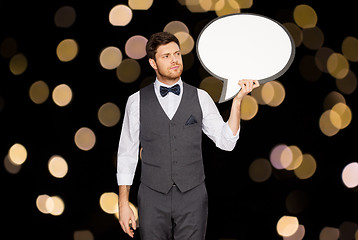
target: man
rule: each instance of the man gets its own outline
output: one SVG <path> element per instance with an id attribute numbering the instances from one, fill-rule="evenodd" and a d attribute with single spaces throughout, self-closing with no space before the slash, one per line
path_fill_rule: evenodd
<path id="1" fill-rule="evenodd" d="M 117 178 L 119 189 L 119 222 L 124 232 L 133 238 L 136 224 L 133 212 L 129 206 L 129 194 L 138 160 L 139 143 L 142 147 L 142 162 L 141 182 L 138 192 L 139 226 L 141 238 L 145 240 L 169 239 L 184 240 L 193 239 L 197 240 L 205 238 L 207 219 L 207 196 L 201 148 L 202 131 L 215 142 L 216 146 L 224 150 L 231 151 L 235 146 L 239 136 L 240 122 L 240 108 L 243 97 L 260 85 L 256 80 L 242 80 L 238 82 L 242 89 L 233 100 L 229 120 L 224 122 L 214 102 L 206 92 L 184 83 L 181 79 L 183 66 L 179 42 L 174 35 L 164 32 L 160 32 L 152 35 L 148 41 L 146 49 L 150 64 L 156 73 L 156 78 L 155 82 L 128 97 L 118 151 Z"/>

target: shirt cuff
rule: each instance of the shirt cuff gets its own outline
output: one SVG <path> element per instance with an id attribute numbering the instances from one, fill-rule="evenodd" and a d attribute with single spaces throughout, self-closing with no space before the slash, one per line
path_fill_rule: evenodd
<path id="1" fill-rule="evenodd" d="M 236 141 L 239 139 L 239 135 L 241 127 L 238 130 L 236 134 L 237 135 L 234 135 L 227 122 L 226 122 L 224 126 L 224 135 L 227 140 Z"/>
<path id="2" fill-rule="evenodd" d="M 117 182 L 119 186 L 122 185 L 132 185 L 133 181 L 134 175 L 131 174 L 117 173 Z"/>

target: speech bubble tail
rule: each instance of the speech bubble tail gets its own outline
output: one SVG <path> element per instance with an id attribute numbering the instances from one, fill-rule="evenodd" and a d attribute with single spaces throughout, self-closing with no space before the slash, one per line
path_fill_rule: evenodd
<path id="1" fill-rule="evenodd" d="M 242 86 L 238 85 L 238 80 L 229 79 L 225 79 L 224 81 L 223 79 L 223 87 L 220 98 L 218 102 L 221 103 L 225 102 L 235 97 L 241 89 L 241 87 Z"/>

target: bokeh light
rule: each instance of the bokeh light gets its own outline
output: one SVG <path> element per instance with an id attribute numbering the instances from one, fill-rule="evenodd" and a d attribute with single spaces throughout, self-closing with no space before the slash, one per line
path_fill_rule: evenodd
<path id="1" fill-rule="evenodd" d="M 348 95 L 353 93 L 356 90 L 357 86 L 357 79 L 356 74 L 352 71 L 350 70 L 346 76 L 344 78 L 340 79 L 336 79 L 336 85 L 340 92 L 341 92 Z"/>
<path id="2" fill-rule="evenodd" d="M 128 6 L 120 4 L 112 8 L 109 14 L 109 22 L 114 26 L 126 26 L 132 19 L 133 14 L 131 9 Z"/>
<path id="3" fill-rule="evenodd" d="M 339 127 L 341 124 L 340 116 L 334 111 L 330 110 L 326 110 L 321 116 L 319 120 L 319 127 L 322 133 L 329 137 L 333 136 L 339 132 Z"/>
<path id="4" fill-rule="evenodd" d="M 37 104 L 41 104 L 45 102 L 48 99 L 49 95 L 49 88 L 47 84 L 43 81 L 40 80 L 33 83 L 30 88 L 29 93 L 30 98 L 33 102 Z"/>
<path id="5" fill-rule="evenodd" d="M 324 227 L 321 231 L 319 236 L 319 240 L 338 240 L 339 238 L 339 229 L 331 227 Z"/>
<path id="6" fill-rule="evenodd" d="M 58 44 L 56 51 L 57 56 L 59 60 L 63 62 L 67 62 L 71 61 L 77 56 L 78 52 L 78 47 L 77 42 L 73 39 L 65 39 Z"/>
<path id="7" fill-rule="evenodd" d="M 241 108 L 241 119 L 245 120 L 249 120 L 256 116 L 256 115 L 258 111 L 258 104 L 255 98 L 249 95 L 247 95 L 242 99 Z"/>
<path id="8" fill-rule="evenodd" d="M 217 15 L 218 16 L 222 16 L 230 14 L 239 13 L 240 13 L 240 7 L 238 2 L 234 0 L 220 0 L 215 3 L 215 11 Z"/>
<path id="9" fill-rule="evenodd" d="M 315 63 L 317 67 L 321 72 L 328 73 L 327 64 L 328 59 L 334 52 L 333 50 L 327 47 L 322 47 L 316 51 L 315 58 Z"/>
<path id="10" fill-rule="evenodd" d="M 94 146 L 96 142 L 96 137 L 93 131 L 90 129 L 86 127 L 81 127 L 75 134 L 75 138 L 74 136 L 75 143 L 78 148 L 82 150 L 87 151 L 91 150 Z"/>
<path id="11" fill-rule="evenodd" d="M 61 107 L 67 106 L 71 101 L 72 99 L 72 91 L 70 87 L 68 85 L 64 84 L 60 84 L 54 88 L 52 95 L 52 98 L 56 105 L 60 106 Z"/>
<path id="12" fill-rule="evenodd" d="M 114 213 L 118 212 L 118 196 L 116 193 L 112 192 L 105 192 L 107 193 L 103 193 L 100 197 L 100 206 L 103 211 L 109 214 L 116 214 Z"/>
<path id="13" fill-rule="evenodd" d="M 287 152 L 286 155 L 287 157 L 291 157 L 289 156 L 291 153 L 292 157 L 292 160 L 290 164 L 286 167 L 286 170 L 293 170 L 297 168 L 301 165 L 303 159 L 303 155 L 301 150 L 297 146 L 293 145 L 289 146 L 288 145 L 288 149 L 285 151 Z"/>
<path id="14" fill-rule="evenodd" d="M 8 154 L 9 159 L 12 163 L 16 165 L 20 165 L 24 163 L 26 161 L 27 157 L 27 151 L 25 147 L 22 144 L 16 143 L 10 147 Z"/>
<path id="15" fill-rule="evenodd" d="M 292 161 L 292 153 L 290 149 L 286 144 L 278 144 L 280 145 L 276 145 L 272 150 L 270 154 L 270 161 L 273 167 L 277 169 L 284 169 L 291 165 Z"/>
<path id="16" fill-rule="evenodd" d="M 62 178 L 67 174 L 68 170 L 68 166 L 66 161 L 63 157 L 56 155 L 55 155 L 51 157 L 48 163 L 48 168 L 51 175 L 57 178 Z"/>
<path id="17" fill-rule="evenodd" d="M 209 0 L 185 0 L 185 4 L 188 10 L 194 13 L 206 12 L 212 9 L 213 1 Z"/>
<path id="18" fill-rule="evenodd" d="M 347 59 L 341 54 L 337 53 L 334 53 L 330 55 L 327 61 L 327 69 L 330 74 L 334 77 L 340 79 L 344 78 L 348 73 L 350 68 L 349 67 L 349 63 Z"/>
<path id="19" fill-rule="evenodd" d="M 65 206 L 65 205 L 61 197 L 57 196 L 52 196 L 52 197 L 45 194 L 41 194 L 43 195 L 39 195 L 36 200 L 36 205 L 39 211 L 45 214 L 50 214 L 54 216 L 58 216 L 62 214 L 64 212 Z"/>
<path id="20" fill-rule="evenodd" d="M 298 27 L 295 23 L 289 22 L 288 23 L 284 23 L 283 26 L 288 30 L 292 37 L 294 41 L 295 45 L 295 47 L 298 47 L 302 44 L 303 40 L 303 34 L 302 29 Z"/>
<path id="21" fill-rule="evenodd" d="M 215 77 L 210 76 L 205 78 L 200 82 L 199 88 L 204 90 L 210 95 L 214 102 L 218 102 L 220 98 L 223 86 L 223 82 Z"/>
<path id="22" fill-rule="evenodd" d="M 76 19 L 76 12 L 74 8 L 70 6 L 63 6 L 57 10 L 54 17 L 55 25 L 58 27 L 62 28 L 66 28 L 71 27 L 74 23 Z"/>
<path id="23" fill-rule="evenodd" d="M 101 51 L 99 59 L 100 63 L 102 67 L 108 70 L 111 70 L 116 68 L 121 64 L 122 60 L 122 53 L 119 48 L 112 46 L 108 47 L 107 47 Z"/>
<path id="24" fill-rule="evenodd" d="M 352 162 L 345 166 L 342 172 L 342 178 L 344 185 L 348 188 L 353 188 L 357 186 L 358 186 L 358 163 L 356 162 Z"/>
<path id="25" fill-rule="evenodd" d="M 294 19 L 297 25 L 304 29 L 308 28 L 312 28 L 316 26 L 317 22 L 317 15 L 314 9 L 310 6 L 305 4 L 301 4 L 301 5 L 296 6 L 293 13 Z"/>
<path id="26" fill-rule="evenodd" d="M 95 239 L 93 233 L 89 230 L 76 230 L 78 231 L 74 231 L 73 239 L 76 240 L 93 240 Z"/>
<path id="27" fill-rule="evenodd" d="M 17 54 L 11 57 L 9 65 L 10 71 L 15 75 L 20 75 L 25 72 L 26 68 L 27 70 L 28 63 L 27 59 L 24 54 L 20 53 Z"/>
<path id="28" fill-rule="evenodd" d="M 147 10 L 152 6 L 153 2 L 153 0 L 128 0 L 128 4 L 131 9 L 136 10 Z"/>
<path id="29" fill-rule="evenodd" d="M 302 240 L 304 238 L 305 234 L 305 227 L 303 225 L 299 225 L 297 230 L 293 235 L 286 237 L 287 236 L 283 236 L 283 240 Z"/>
<path id="30" fill-rule="evenodd" d="M 181 53 L 183 55 L 185 55 L 191 52 L 194 47 L 194 41 L 191 35 L 185 32 L 178 32 L 174 34 L 178 39 L 179 40 Z"/>
<path id="31" fill-rule="evenodd" d="M 267 180 L 268 180 L 272 173 L 272 168 L 270 163 L 267 159 L 259 158 L 261 159 L 257 159 L 252 162 L 249 167 L 249 175 L 252 181 L 253 180 L 255 182 L 263 182 Z"/>
<path id="32" fill-rule="evenodd" d="M 294 172 L 296 176 L 300 179 L 307 179 L 313 176 L 316 171 L 317 165 L 316 161 L 312 155 L 310 154 L 303 154 L 303 157 L 302 162 L 298 168 L 294 169 Z"/>
<path id="33" fill-rule="evenodd" d="M 171 33 L 175 35 L 176 33 L 181 32 L 189 33 L 189 30 L 185 23 L 184 23 L 180 21 L 171 21 L 164 27 L 163 31 Z"/>
<path id="34" fill-rule="evenodd" d="M 346 104 L 346 101 L 343 95 L 338 92 L 334 91 L 332 91 L 326 96 L 323 102 L 323 109 L 326 110 L 332 109 L 334 105 L 336 105 L 338 103 L 342 103 Z"/>
<path id="35" fill-rule="evenodd" d="M 276 230 L 277 228 L 277 232 L 280 236 L 287 237 L 292 236 L 297 231 L 299 226 L 299 222 L 297 218 L 292 216 L 282 216 L 277 223 Z"/>
<path id="36" fill-rule="evenodd" d="M 117 67 L 116 71 L 116 75 L 118 79 L 122 82 L 127 83 L 131 83 L 137 80 L 140 75 L 141 71 L 141 69 L 140 65 L 136 60 L 132 59 L 124 59 L 121 64 Z"/>
<path id="37" fill-rule="evenodd" d="M 334 125 L 340 129 L 343 129 L 347 127 L 351 122 L 352 118 L 352 114 L 351 110 L 346 104 L 342 103 L 337 103 L 334 107 L 333 105 L 332 111 L 336 112 L 339 116 L 340 120 L 336 122 L 335 124 L 333 120 L 331 120 Z"/>
<path id="38" fill-rule="evenodd" d="M 350 36 L 347 36 L 342 43 L 342 52 L 345 58 L 347 58 L 349 61 L 356 62 L 358 61 L 358 39 L 354 37 Z"/>
<path id="39" fill-rule="evenodd" d="M 132 37 L 128 39 L 125 45 L 125 51 L 128 57 L 135 59 L 140 59 L 146 56 L 146 44 L 148 40 L 145 37 L 138 35 L 134 36 L 132 36 Z"/>
<path id="40" fill-rule="evenodd" d="M 120 110 L 116 104 L 109 102 L 104 104 L 103 104 L 98 111 L 98 118 L 101 124 L 107 127 L 111 127 L 115 125 L 119 122 L 120 118 L 121 115 Z"/>
<path id="41" fill-rule="evenodd" d="M 324 42 L 324 35 L 321 29 L 316 26 L 312 28 L 307 28 L 303 29 L 303 45 L 312 50 L 316 50 L 321 48 Z"/>
<path id="42" fill-rule="evenodd" d="M 50 212 L 48 208 L 47 209 L 47 205 L 46 203 L 50 197 L 51 196 L 49 196 L 45 194 L 41 194 L 43 195 L 39 195 L 36 200 L 36 205 L 39 211 L 45 214 L 49 214 Z"/>
<path id="43" fill-rule="evenodd" d="M 17 174 L 21 169 L 21 165 L 14 164 L 11 160 L 10 161 L 9 155 L 6 155 L 4 159 L 4 167 L 7 172 L 11 174 Z"/>
<path id="44" fill-rule="evenodd" d="M 11 37 L 7 37 L 1 42 L 0 47 L 0 55 L 5 58 L 10 58 L 15 55 L 18 49 L 17 41 L 13 38 Z"/>

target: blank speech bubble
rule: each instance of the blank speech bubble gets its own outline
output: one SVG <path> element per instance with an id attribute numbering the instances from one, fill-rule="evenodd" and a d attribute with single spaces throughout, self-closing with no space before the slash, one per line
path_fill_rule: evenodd
<path id="1" fill-rule="evenodd" d="M 235 97 L 241 88 L 237 83 L 242 79 L 249 79 L 258 80 L 260 84 L 276 79 L 286 72 L 293 61 L 295 53 L 295 45 L 292 37 L 286 28 L 276 21 L 262 15 L 247 13 L 240 13 L 219 17 L 213 20 L 204 27 L 199 36 L 197 42 L 196 49 L 198 57 L 203 67 L 213 76 L 223 81 L 224 84 L 219 103 L 227 101 Z"/>

